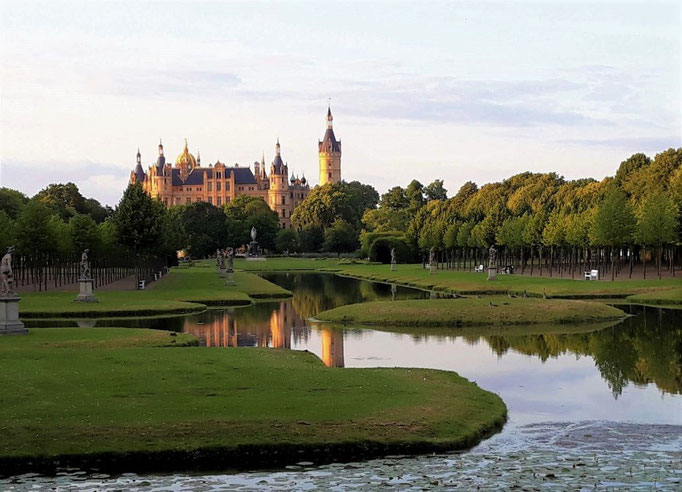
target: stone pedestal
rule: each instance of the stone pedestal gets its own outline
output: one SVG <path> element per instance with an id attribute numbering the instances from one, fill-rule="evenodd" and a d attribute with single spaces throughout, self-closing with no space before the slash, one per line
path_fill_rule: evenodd
<path id="1" fill-rule="evenodd" d="M 395 271 L 396 269 L 396 265 L 393 261 L 391 264 L 391 271 Z"/>
<path id="2" fill-rule="evenodd" d="M 221 267 L 218 272 L 220 277 L 226 277 L 226 269 L 223 267 Z"/>
<path id="3" fill-rule="evenodd" d="M 488 276 L 487 280 L 494 280 L 496 279 L 497 267 L 493 266 L 489 266 L 488 269 Z"/>
<path id="4" fill-rule="evenodd" d="M 246 261 L 266 261 L 266 258 L 264 257 L 248 257 L 247 256 Z"/>
<path id="5" fill-rule="evenodd" d="M 232 286 L 236 285 L 236 284 L 233 278 L 234 272 L 234 271 L 227 270 L 226 274 L 227 278 L 225 282 L 225 285 L 228 286 Z"/>
<path id="6" fill-rule="evenodd" d="M 0 335 L 16 335 L 27 334 L 28 332 L 23 323 L 19 319 L 19 314 L 18 305 L 20 298 L 13 294 L 12 296 L 0 297 Z"/>
<path id="7" fill-rule="evenodd" d="M 429 267 L 430 273 L 430 274 L 434 274 L 436 273 L 437 265 L 435 262 L 431 262 Z"/>
<path id="8" fill-rule="evenodd" d="M 93 279 L 78 279 L 79 287 L 79 293 L 77 297 L 73 302 L 86 302 L 95 303 L 99 301 L 93 294 Z"/>

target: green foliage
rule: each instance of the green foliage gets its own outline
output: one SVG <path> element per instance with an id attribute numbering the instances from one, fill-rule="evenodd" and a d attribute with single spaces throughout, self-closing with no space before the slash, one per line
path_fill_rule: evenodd
<path id="1" fill-rule="evenodd" d="M 279 230 L 275 241 L 275 245 L 278 252 L 282 252 L 286 251 L 291 252 L 296 252 L 299 250 L 300 246 L 298 234 L 295 230 L 291 229 L 282 229 Z"/>
<path id="2" fill-rule="evenodd" d="M 590 232 L 591 243 L 596 245 L 605 246 L 618 246 L 626 244 L 632 240 L 635 224 L 635 218 L 630 206 L 626 199 L 625 193 L 618 188 L 613 186 L 607 194 L 603 202 L 598 206 Z"/>
<path id="3" fill-rule="evenodd" d="M 637 223 L 635 235 L 636 241 L 640 244 L 646 246 L 659 246 L 667 243 L 671 243 L 678 239 L 677 233 L 679 224 L 678 210 L 668 195 L 662 192 L 657 192 L 645 198 L 637 212 Z"/>
<path id="4" fill-rule="evenodd" d="M 260 198 L 246 195 L 239 195 L 232 201 L 224 206 L 226 219 L 225 224 L 227 232 L 227 245 L 234 247 L 238 247 L 248 244 L 251 240 L 250 233 L 253 226 L 257 231 L 257 240 L 263 249 L 275 249 L 275 240 L 280 229 L 277 213 L 270 208 L 265 201 Z"/>
<path id="5" fill-rule="evenodd" d="M 32 258 L 37 258 L 44 254 L 54 251 L 54 246 L 57 238 L 53 223 L 51 221 L 51 212 L 49 208 L 40 201 L 35 199 L 29 201 L 20 214 L 16 222 L 15 229 L 15 237 L 19 253 L 26 255 Z"/>
<path id="6" fill-rule="evenodd" d="M 94 252 L 99 250 L 99 233 L 97 225 L 93 219 L 87 215 L 77 214 L 70 219 L 68 224 L 70 239 L 76 253 L 81 252 L 87 248 Z"/>
<path id="7" fill-rule="evenodd" d="M 372 244 L 375 240 L 379 238 L 390 237 L 404 237 L 404 235 L 401 231 L 397 230 L 391 231 L 384 231 L 370 232 L 364 231 L 360 233 L 360 241 L 361 245 L 360 250 L 361 257 L 365 257 L 369 256 L 369 251 Z"/>
<path id="8" fill-rule="evenodd" d="M 374 262 L 380 262 L 386 264 L 390 263 L 391 259 L 391 249 L 395 247 L 396 259 L 397 263 L 410 263 L 416 261 L 416 254 L 414 250 L 409 244 L 405 238 L 401 236 L 387 236 L 374 239 L 370 246 L 368 255 L 370 260 Z"/>
<path id="9" fill-rule="evenodd" d="M 510 217 L 504 220 L 496 235 L 496 239 L 498 244 L 508 247 L 513 250 L 517 250 L 525 245 L 524 234 L 529 218 L 529 216 L 525 215 L 520 217 Z"/>
<path id="10" fill-rule="evenodd" d="M 324 240 L 324 230 L 320 227 L 312 227 L 304 228 L 299 233 L 299 239 L 302 251 L 311 253 L 314 252 L 319 252 L 322 248 Z"/>
<path id="11" fill-rule="evenodd" d="M 430 184 L 423 189 L 424 195 L 427 201 L 438 200 L 447 200 L 447 190 L 443 186 L 443 180 L 436 179 Z"/>
<path id="12" fill-rule="evenodd" d="M 409 225 L 411 216 L 407 209 L 395 210 L 381 206 L 377 209 L 370 209 L 366 210 L 362 218 L 362 224 L 365 230 L 372 232 L 401 231 L 405 232 Z"/>
<path id="13" fill-rule="evenodd" d="M 351 252 L 356 250 L 359 246 L 357 233 L 351 224 L 341 219 L 337 219 L 332 225 L 325 230 L 323 247 L 324 251 L 331 252 Z"/>
<path id="14" fill-rule="evenodd" d="M 0 188 L 0 212 L 5 212 L 10 219 L 15 220 L 19 215 L 28 201 L 28 198 L 22 193 L 16 190 L 4 187 Z"/>
<path id="15" fill-rule="evenodd" d="M 153 199 L 145 193 L 140 183 L 129 185 L 123 195 L 113 216 L 113 222 L 116 228 L 118 240 L 120 244 L 134 254 L 142 256 L 154 256 L 159 246 L 163 241 L 164 223 L 167 217 L 166 209 L 160 201 Z"/>
<path id="16" fill-rule="evenodd" d="M 555 211 L 550 214 L 547 222 L 542 232 L 542 243 L 546 246 L 560 246 L 564 244 L 565 238 L 565 233 L 564 224 L 565 216 L 558 211 Z"/>
<path id="17" fill-rule="evenodd" d="M 8 246 L 13 246 L 15 239 L 15 227 L 14 223 L 9 216 L 4 210 L 0 210 L 0 231 L 2 231 L 2 234 L 0 234 L 0 254 L 4 254 Z"/>
<path id="18" fill-rule="evenodd" d="M 225 223 L 226 215 L 222 209 L 206 202 L 196 202 L 178 207 L 177 216 L 180 220 L 185 236 L 187 251 L 192 258 L 204 258 L 215 253 L 217 249 L 224 249 L 226 241 L 226 229 L 219 226 Z"/>

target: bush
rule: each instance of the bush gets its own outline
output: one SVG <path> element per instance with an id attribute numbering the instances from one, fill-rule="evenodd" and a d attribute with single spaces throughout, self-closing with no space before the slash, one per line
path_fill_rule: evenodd
<path id="1" fill-rule="evenodd" d="M 361 257 L 365 258 L 369 256 L 370 248 L 372 244 L 375 240 L 379 238 L 394 237 L 403 237 L 405 233 L 398 231 L 372 232 L 363 231 L 360 235 L 361 247 L 360 251 Z"/>

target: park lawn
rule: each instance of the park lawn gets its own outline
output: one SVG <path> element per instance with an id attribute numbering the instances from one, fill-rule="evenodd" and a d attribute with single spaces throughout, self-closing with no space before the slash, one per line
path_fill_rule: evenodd
<path id="1" fill-rule="evenodd" d="M 389 265 L 377 265 L 373 264 L 357 265 L 350 264 L 324 268 L 324 270 L 363 279 L 394 283 L 425 289 L 465 294 L 470 293 L 492 294 L 497 293 L 520 293 L 525 290 L 529 295 L 540 296 L 544 293 L 551 297 L 567 298 L 612 297 L 624 297 L 630 295 L 658 291 L 662 292 L 674 288 L 682 288 L 682 279 L 618 280 L 613 282 L 606 280 L 596 281 L 574 280 L 567 278 L 534 277 L 518 275 L 498 275 L 495 281 L 488 281 L 486 273 L 440 270 L 432 275 L 419 264 L 397 264 L 396 271 L 392 272 Z"/>
<path id="2" fill-rule="evenodd" d="M 662 305 L 682 305 L 682 286 L 679 287 L 639 294 L 628 296 L 626 300 L 635 303 L 640 303 Z"/>
<path id="3" fill-rule="evenodd" d="M 144 467 L 145 457 L 174 452 L 173 459 L 157 460 L 171 471 L 191 467 L 193 456 L 200 456 L 203 450 L 219 450 L 219 455 L 238 457 L 222 465 L 235 467 L 244 449 L 307 449 L 309 458 L 317 446 L 362 447 L 373 444 L 391 446 L 417 445 L 424 450 L 460 449 L 471 446 L 503 425 L 507 409 L 500 398 L 451 372 L 400 368 L 356 369 L 328 368 L 310 352 L 251 348 L 157 347 L 151 346 L 190 343 L 186 339 L 148 330 L 109 328 L 81 329 L 31 329 L 28 336 L 0 337 L 0 433 L 0 469 L 27 470 L 41 459 L 60 458 L 60 466 L 83 466 L 101 459 L 98 466 L 104 470 L 113 458 L 124 458 L 136 452 L 132 467 Z"/>
<path id="4" fill-rule="evenodd" d="M 225 286 L 225 278 L 219 277 L 215 267 L 204 265 L 186 268 L 173 268 L 169 274 L 151 284 L 144 290 L 95 290 L 95 296 L 99 299 L 99 303 L 75 303 L 76 292 L 50 291 L 35 293 L 21 293 L 20 316 L 24 318 L 49 317 L 151 316 L 151 315 L 195 312 L 205 310 L 207 306 L 226 305 L 238 306 L 250 304 L 254 299 L 291 297 L 290 292 L 256 275 L 246 272 L 234 272 L 235 286 Z"/>
<path id="5" fill-rule="evenodd" d="M 351 261 L 347 259 L 327 258 L 304 258 L 282 257 L 270 257 L 263 261 L 247 261 L 242 258 L 235 259 L 234 264 L 235 268 L 250 271 L 268 272 L 275 271 L 287 271 L 318 270 L 322 268 L 335 267 L 340 264 Z"/>
<path id="6" fill-rule="evenodd" d="M 315 316 L 315 320 L 365 325 L 402 326 L 468 326 L 491 325 L 514 325 L 587 323 L 620 319 L 625 317 L 625 313 L 619 309 L 601 303 L 571 300 L 531 298 L 493 297 L 480 298 L 432 299 L 367 302 L 342 306 L 319 313 Z"/>

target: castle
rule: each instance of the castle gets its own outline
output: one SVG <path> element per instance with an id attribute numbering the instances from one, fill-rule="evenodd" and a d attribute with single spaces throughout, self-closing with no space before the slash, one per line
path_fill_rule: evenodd
<path id="1" fill-rule="evenodd" d="M 189 151 L 186 139 L 184 150 L 177 158 L 174 166 L 166 162 L 163 145 L 159 143 L 157 160 L 144 172 L 140 150 L 137 153 L 137 163 L 130 175 L 130 183 L 141 183 L 145 191 L 151 196 L 158 199 L 168 207 L 204 201 L 217 206 L 223 206 L 242 194 L 262 198 L 279 215 L 281 228 L 292 228 L 291 217 L 295 208 L 309 195 L 310 187 L 305 177 L 289 177 L 288 164 L 281 158 L 281 147 L 278 139 L 275 148 L 275 156 L 267 173 L 264 154 L 260 162 L 254 162 L 253 171 L 248 167 L 241 167 L 237 164 L 229 167 L 219 161 L 206 167 L 202 167 L 199 151 L 196 158 Z M 329 107 L 326 118 L 327 127 L 323 140 L 318 142 L 320 184 L 341 182 L 341 142 L 336 140 L 333 130 L 333 116 Z"/>

